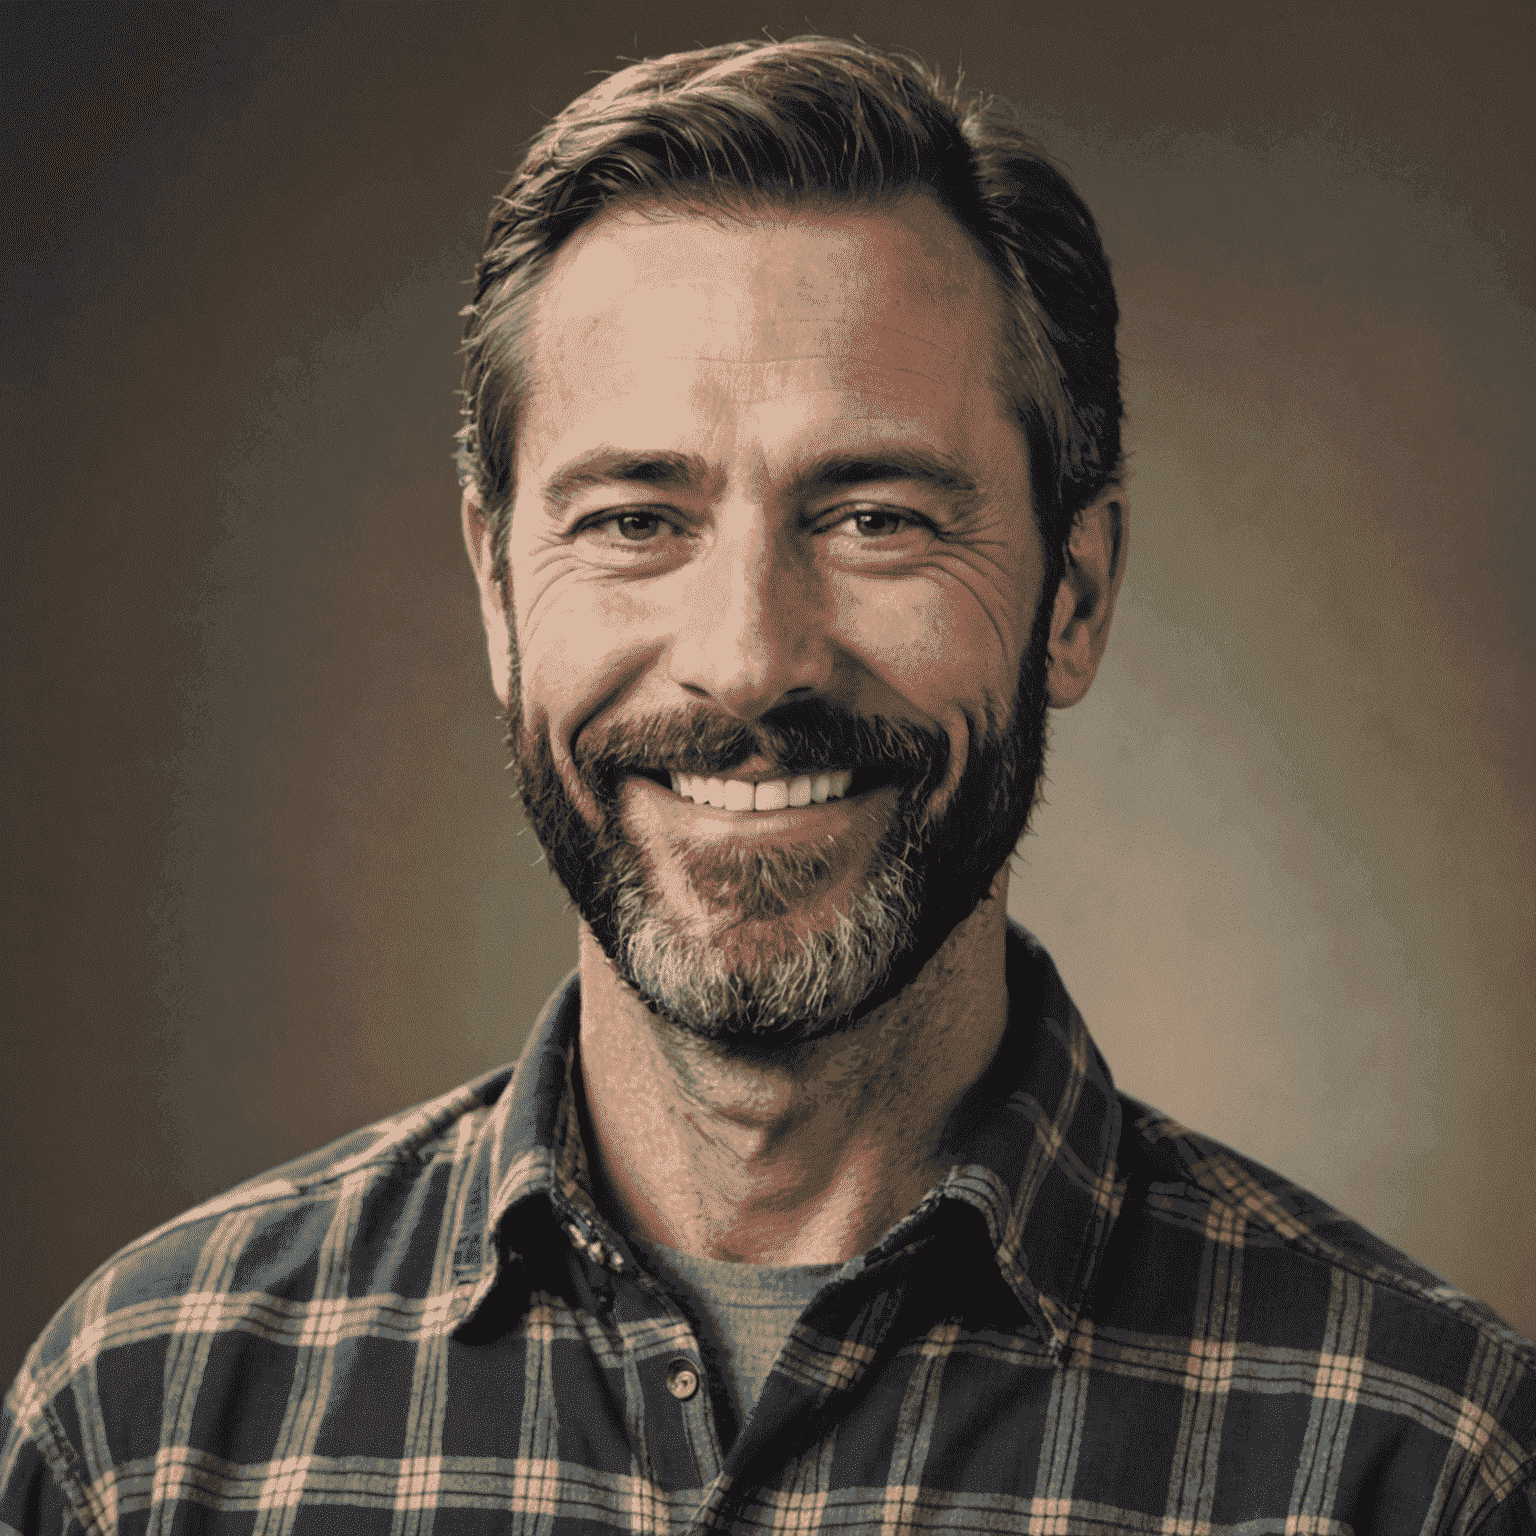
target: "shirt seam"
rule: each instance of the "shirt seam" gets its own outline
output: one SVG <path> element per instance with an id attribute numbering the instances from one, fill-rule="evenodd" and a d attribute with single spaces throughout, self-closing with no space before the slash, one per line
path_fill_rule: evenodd
<path id="1" fill-rule="evenodd" d="M 1493 1484 L 1487 1509 L 1478 1519 L 1475 1525 L 1468 1528 L 1468 1536 L 1474 1536 L 1486 1527 L 1509 1503 L 1512 1497 L 1521 1493 L 1536 1490 L 1536 1451 L 1521 1460 L 1502 1484 Z"/>
<path id="2" fill-rule="evenodd" d="M 1410 1281 L 1388 1269 L 1362 1264 L 1316 1240 L 1302 1237 L 1290 1241 L 1308 1255 L 1374 1284 L 1386 1287 L 1451 1324 L 1467 1328 L 1484 1343 L 1506 1357 L 1511 1357 L 1528 1370 L 1536 1370 L 1536 1361 L 1531 1352 L 1481 1321 L 1439 1304 Z"/>
<path id="3" fill-rule="evenodd" d="M 217 1197 L 184 1213 L 118 1253 L 107 1264 L 115 1264 L 136 1249 L 198 1222 L 296 1199 L 301 1199 L 325 1192 L 327 1187 L 368 1172 L 372 1181 L 413 1173 L 407 1159 L 390 1154 L 340 1170 L 331 1171 L 303 1181 L 288 1181 L 285 1189 L 254 1189 L 248 1199 L 226 1201 L 229 1196 Z M 217 1206 L 216 1210 L 205 1209 L 208 1204 Z"/>
<path id="4" fill-rule="evenodd" d="M 56 1414 L 51 1400 L 40 1403 L 35 1427 L 28 1435 L 40 1450 L 51 1477 L 85 1532 L 101 1532 L 106 1528 L 97 1520 L 97 1513 L 84 1491 L 74 1465 L 79 1458 L 74 1447 L 55 1420 Z"/>
<path id="5" fill-rule="evenodd" d="M 1448 1322 L 1466 1327 L 1487 1345 L 1512 1357 L 1528 1369 L 1536 1371 L 1536 1359 L 1531 1352 L 1478 1319 L 1468 1317 L 1438 1302 L 1413 1281 L 1386 1267 L 1361 1262 L 1312 1232 L 1288 1235 L 1256 1217 L 1251 1210 L 1194 1179 L 1187 1179 L 1188 1185 L 1213 1205 L 1238 1215 L 1246 1228 L 1274 1236 L 1285 1246 L 1329 1267 L 1343 1270 L 1373 1284 L 1389 1288 Z"/>
<path id="6" fill-rule="evenodd" d="M 216 1221 L 234 1213 L 279 1206 L 283 1203 L 307 1199 L 324 1191 L 325 1186 L 338 1183 L 372 1168 L 372 1180 L 407 1177 L 413 1172 L 406 1163 L 390 1154 L 379 1158 L 376 1165 L 366 1162 L 301 1183 L 289 1183 L 285 1190 L 254 1190 L 249 1199 L 230 1201 L 228 1195 L 217 1196 L 176 1216 L 127 1244 L 99 1264 L 80 1284 L 77 1293 L 83 1293 L 112 1269 L 203 1222 Z"/>

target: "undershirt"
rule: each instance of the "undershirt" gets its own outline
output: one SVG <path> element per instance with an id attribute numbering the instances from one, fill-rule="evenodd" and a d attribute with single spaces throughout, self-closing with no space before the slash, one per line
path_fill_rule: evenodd
<path id="1" fill-rule="evenodd" d="M 796 1322 L 822 1286 L 844 1267 L 839 1263 L 799 1266 L 764 1265 L 713 1260 L 630 1238 L 652 1272 L 679 1299 L 699 1335 L 706 1360 L 729 1395 L 738 1427 L 747 1421 L 763 1389 L 773 1363 Z"/>

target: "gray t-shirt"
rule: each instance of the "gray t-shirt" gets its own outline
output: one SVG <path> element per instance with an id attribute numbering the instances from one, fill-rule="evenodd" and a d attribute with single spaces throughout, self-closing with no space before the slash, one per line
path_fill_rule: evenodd
<path id="1" fill-rule="evenodd" d="M 774 1361 L 798 1319 L 823 1285 L 844 1267 L 839 1264 L 781 1266 L 717 1261 L 630 1239 L 653 1274 L 680 1299 L 700 1334 L 707 1358 L 712 1352 L 724 1385 L 731 1396 L 738 1426 L 745 1423 L 762 1391 Z"/>

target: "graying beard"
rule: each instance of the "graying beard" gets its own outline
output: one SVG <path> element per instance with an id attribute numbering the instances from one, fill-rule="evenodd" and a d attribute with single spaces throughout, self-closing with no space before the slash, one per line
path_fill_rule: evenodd
<path id="1" fill-rule="evenodd" d="M 917 915 L 904 875 L 905 860 L 884 857 L 836 914 L 832 930 L 787 937 L 782 947 L 759 945 L 751 962 L 733 966 L 727 941 L 734 922 L 695 927 L 659 912 L 646 859 L 642 853 L 619 873 L 613 888 L 620 968 L 658 1016 L 695 1035 L 729 1045 L 780 1041 L 800 1043 L 843 1027 L 888 974 L 895 959 L 909 945 Z"/>
<path id="2" fill-rule="evenodd" d="M 959 813 L 963 779 L 955 803 L 938 815 L 931 800 L 903 806 L 902 824 L 880 840 L 870 872 L 835 916 L 831 931 L 800 936 L 775 923 L 751 945 L 729 942 L 732 928 L 746 929 L 788 907 L 813 873 L 814 851 L 802 849 L 803 866 L 785 859 L 762 884 L 722 879 L 719 860 L 699 857 L 688 876 L 704 906 L 719 917 L 686 922 L 661 905 L 645 851 L 627 838 L 614 805 L 599 830 L 586 826 L 554 770 L 546 734 L 536 738 L 523 721 L 514 647 L 508 730 L 525 809 L 555 869 L 617 971 L 657 1017 L 734 1052 L 776 1054 L 836 1034 L 911 980 L 949 932 L 985 899 L 995 868 L 970 870 L 963 881 L 946 861 L 942 899 L 932 885 L 939 855 L 968 871 L 976 855 L 934 835 Z M 1045 743 L 1045 681 L 1053 600 L 1041 594 L 1011 713 L 988 700 L 983 720 L 971 723 L 971 753 L 994 752 L 1000 760 L 977 780 L 978 799 L 964 802 L 979 848 L 997 842 L 998 865 L 1007 860 L 1038 795 Z M 1005 842 L 997 836 L 1005 823 L 1012 835 Z"/>

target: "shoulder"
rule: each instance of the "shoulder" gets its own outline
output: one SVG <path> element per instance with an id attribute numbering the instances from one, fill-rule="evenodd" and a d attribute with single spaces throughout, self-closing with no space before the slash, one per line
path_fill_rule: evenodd
<path id="1" fill-rule="evenodd" d="M 63 1497 L 76 1520 L 91 1527 L 90 1490 L 101 1486 L 103 1468 L 92 1465 L 116 1426 L 161 1423 L 178 1371 L 207 1375 L 222 1355 L 247 1367 L 255 1350 L 316 1326 L 316 1320 L 383 1295 L 419 1309 L 431 1290 L 439 1248 L 450 1230 L 454 1173 L 467 1163 L 476 1133 L 511 1076 L 506 1068 L 364 1128 L 197 1205 L 120 1250 L 80 1285 L 36 1341 L 5 1401 L 3 1459 L 0 1463 L 0 1529 L 16 1523 L 17 1503 Z"/>
<path id="2" fill-rule="evenodd" d="M 118 1251 L 79 1287 L 35 1345 L 27 1365 L 32 1369 L 56 1356 L 72 1340 L 88 1339 L 93 1349 L 110 1345 L 111 1333 L 103 1333 L 100 1322 L 127 1307 L 214 1290 L 251 1289 L 256 1281 L 297 1280 L 311 1267 L 339 1202 L 400 1197 L 455 1155 L 456 1145 L 496 1102 L 511 1073 L 503 1069 L 363 1128 L 246 1181 L 186 1211 Z"/>
<path id="3" fill-rule="evenodd" d="M 1120 1221 L 1103 1258 L 1098 1287 L 1111 1313 L 1141 1332 L 1154 1321 L 1141 1296 L 1158 1291 L 1164 1311 L 1156 1331 L 1190 1338 L 1235 1389 L 1339 1406 L 1383 1447 L 1411 1448 L 1427 1463 L 1465 1462 L 1490 1507 L 1536 1476 L 1536 1344 L 1519 1334 L 1487 1306 L 1447 1283 L 1310 1192 L 1212 1138 L 1197 1134 L 1124 1094 L 1119 1166 L 1126 1189 Z"/>
<path id="4" fill-rule="evenodd" d="M 1133 1179 L 1140 1173 L 1149 1207 L 1165 1221 L 1197 1220 L 1203 1229 L 1228 1231 L 1249 1247 L 1277 1247 L 1293 1255 L 1300 1266 L 1347 1273 L 1416 1304 L 1414 1313 L 1426 1327 L 1439 1326 L 1507 1350 L 1529 1368 L 1536 1368 L 1536 1344 L 1513 1330 L 1492 1309 L 1449 1284 L 1312 1193 L 1215 1139 L 1193 1132 L 1157 1110 L 1121 1094 L 1125 1126 L 1121 1169 Z"/>

